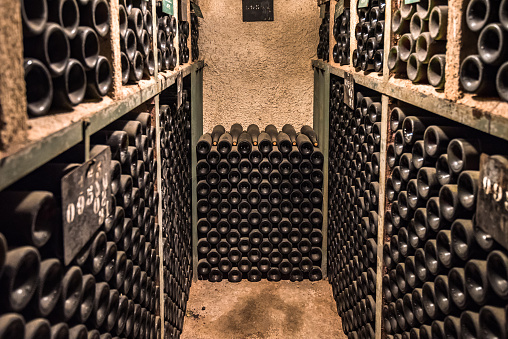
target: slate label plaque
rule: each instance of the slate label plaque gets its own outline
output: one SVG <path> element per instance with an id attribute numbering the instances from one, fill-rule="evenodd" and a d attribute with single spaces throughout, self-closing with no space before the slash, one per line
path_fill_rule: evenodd
<path id="1" fill-rule="evenodd" d="M 177 76 L 177 100 L 178 107 L 179 109 L 183 102 L 183 80 L 182 75 L 180 72 Z"/>
<path id="2" fill-rule="evenodd" d="M 187 0 L 180 0 L 179 5 L 179 17 L 181 21 L 187 21 L 187 7 L 188 3 Z"/>
<path id="3" fill-rule="evenodd" d="M 163 0 L 162 5 L 162 11 L 165 13 L 170 15 L 174 15 L 174 9 L 173 0 Z"/>
<path id="4" fill-rule="evenodd" d="M 344 101 L 351 109 L 355 109 L 354 102 L 355 97 L 354 86 L 354 78 L 352 74 L 350 73 L 345 73 L 344 80 Z"/>
<path id="5" fill-rule="evenodd" d="M 109 146 L 108 148 L 63 177 L 61 181 L 62 205 L 63 229 L 64 253 L 64 264 L 68 265 L 97 231 L 110 213 L 112 208 L 110 178 L 110 172 L 111 152 Z"/>
<path id="6" fill-rule="evenodd" d="M 334 16 L 334 21 L 338 17 L 343 14 L 344 10 L 344 0 L 339 0 L 336 4 Z"/>
<path id="7" fill-rule="evenodd" d="M 357 7 L 360 8 L 365 8 L 369 6 L 369 0 L 359 0 L 358 3 Z"/>
<path id="8" fill-rule="evenodd" d="M 274 21 L 273 4 L 273 0 L 242 0 L 243 22 L 270 21 Z"/>
<path id="9" fill-rule="evenodd" d="M 191 2 L 191 6 L 193 10 L 197 17 L 204 18 L 201 10 L 199 5 L 195 3 L 192 0 Z"/>

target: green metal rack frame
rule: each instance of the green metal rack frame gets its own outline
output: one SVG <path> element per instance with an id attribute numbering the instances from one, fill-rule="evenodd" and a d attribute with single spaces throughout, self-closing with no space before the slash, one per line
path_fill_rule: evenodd
<path id="1" fill-rule="evenodd" d="M 320 148 L 324 155 L 323 172 L 324 177 L 323 184 L 323 203 L 322 207 L 323 219 L 322 234 L 323 232 L 322 251 L 322 268 L 323 279 L 326 279 L 327 273 L 327 241 L 328 219 L 328 159 L 329 137 L 329 114 L 330 80 L 330 73 L 328 69 L 325 69 L 314 67 L 314 99 L 313 122 L 313 127 L 319 139 Z"/>

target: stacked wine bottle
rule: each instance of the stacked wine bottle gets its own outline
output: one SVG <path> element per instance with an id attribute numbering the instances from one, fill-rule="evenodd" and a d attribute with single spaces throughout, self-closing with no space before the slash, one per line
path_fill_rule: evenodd
<path id="1" fill-rule="evenodd" d="M 162 202 L 163 259 L 164 299 L 165 334 L 171 338 L 178 338 L 181 334 L 192 277 L 191 262 L 191 184 L 190 161 L 190 92 L 184 88 L 182 92 L 182 105 L 177 109 L 177 97 L 168 91 L 162 92 L 160 96 L 160 110 L 161 136 L 160 134 L 162 180 L 161 193 L 164 198 Z"/>
<path id="2" fill-rule="evenodd" d="M 325 61 L 329 61 L 329 26 L 330 14 L 328 10 L 322 20 L 321 24 L 319 28 L 319 43 L 317 47 L 317 58 Z"/>
<path id="3" fill-rule="evenodd" d="M 383 55 L 385 15 L 385 1 L 372 0 L 366 8 L 357 8 L 359 21 L 355 28 L 355 37 L 357 41 L 357 48 L 353 52 L 353 67 L 366 71 L 382 72 L 383 60 Z"/>
<path id="4" fill-rule="evenodd" d="M 120 28 L 119 32 L 120 36 L 122 76 L 122 84 L 126 84 L 129 82 L 136 83 L 144 77 L 147 78 L 154 75 L 155 67 L 155 60 L 152 46 L 153 28 L 152 12 L 151 3 L 144 0 L 137 0 L 131 1 L 121 0 L 119 8 L 119 18 Z"/>
<path id="5" fill-rule="evenodd" d="M 344 102 L 344 86 L 342 80 L 333 77 L 331 85 L 330 103 L 329 190 L 328 267 L 328 276 L 342 321 L 343 330 L 351 338 L 374 338 L 375 318 L 378 212 L 381 124 L 381 99 L 378 93 L 362 88 L 356 90 L 356 108 L 351 110 Z"/>
<path id="6" fill-rule="evenodd" d="M 199 59 L 199 47 L 198 43 L 199 35 L 199 20 L 197 15 L 193 12 L 191 14 L 191 45 L 192 57 L 192 61 L 195 61 Z"/>
<path id="7" fill-rule="evenodd" d="M 468 38 L 464 43 L 465 58 L 461 61 L 460 72 L 460 82 L 463 89 L 467 92 L 483 96 L 493 96 L 496 92 L 503 101 L 508 101 L 508 51 L 505 37 L 508 29 L 508 1 L 474 0 L 468 2 L 467 8 L 464 12 L 465 29 L 464 36 Z M 473 50 L 477 50 L 477 54 L 473 54 Z"/>
<path id="8" fill-rule="evenodd" d="M 336 43 L 333 48 L 333 59 L 335 63 L 339 63 L 341 65 L 349 65 L 350 61 L 350 8 L 345 8 L 342 14 L 337 17 L 334 22 L 333 33 Z"/>
<path id="9" fill-rule="evenodd" d="M 70 110 L 86 98 L 97 99 L 106 95 L 111 87 L 112 68 L 109 60 L 105 57 L 100 55 L 100 43 L 108 34 L 110 29 L 109 16 L 109 6 L 107 0 L 79 1 L 74 0 L 60 1 L 37 0 L 35 1 L 21 1 L 21 14 L 23 21 L 24 66 L 27 98 L 27 112 L 32 117 L 45 115 L 49 112 L 51 107 Z"/>
<path id="10" fill-rule="evenodd" d="M 175 17 L 167 14 L 162 11 L 162 2 L 158 1 L 156 4 L 157 24 L 158 24 L 157 41 L 158 65 L 159 71 L 174 70 L 177 64 L 177 53 L 174 44 L 174 39 L 177 33 L 177 22 Z"/>
<path id="11" fill-rule="evenodd" d="M 402 2 L 400 8 L 394 12 L 392 22 L 392 30 L 400 36 L 397 45 L 391 48 L 388 57 L 388 67 L 393 73 L 406 74 L 409 79 L 416 83 L 428 83 L 441 90 L 445 84 L 445 70 L 446 60 L 445 55 L 447 36 L 448 10 L 448 1 L 444 0 L 437 1 L 426 1 L 415 3 L 407 3 Z"/>
<path id="12" fill-rule="evenodd" d="M 393 140 L 387 151 L 387 163 L 391 171 L 386 184 L 386 196 L 389 203 L 385 218 L 385 230 L 389 240 L 383 247 L 383 260 L 387 271 L 382 280 L 384 302 L 383 313 L 384 327 L 390 337 L 433 338 L 506 338 L 506 314 L 508 252 L 500 246 L 492 236 L 476 225 L 476 200 L 481 183 L 479 171 L 481 153 L 494 154 L 499 151 L 506 152 L 507 147 L 505 142 L 400 102 L 391 112 L 390 123 Z"/>
<path id="13" fill-rule="evenodd" d="M 149 112 L 130 112 L 91 137 L 90 157 L 94 157 L 109 147 L 112 157 L 109 174 L 111 197 L 103 197 L 106 208 L 105 218 L 98 231 L 89 240 L 68 266 L 64 264 L 64 246 L 71 246 L 62 239 L 61 178 L 80 166 L 84 155 L 85 145 L 77 145 L 0 193 L 2 221 L 0 230 L 5 236 L 0 235 L 0 279 L 1 293 L 0 338 L 99 338 L 116 336 L 134 338 L 143 337 L 160 338 L 161 323 L 159 305 L 159 257 L 155 249 L 158 245 L 158 226 L 155 221 L 159 197 L 154 189 L 156 168 L 153 150 L 155 137 Z M 95 225 L 79 225 L 85 229 Z"/>
<path id="14" fill-rule="evenodd" d="M 322 255 L 322 197 L 323 174 L 322 170 L 324 158 L 319 148 L 316 134 L 310 126 L 304 126 L 298 135 L 292 125 L 285 125 L 280 133 L 274 125 L 268 125 L 262 133 L 257 125 L 250 125 L 245 132 L 240 124 L 234 124 L 228 133 L 222 125 L 216 126 L 213 131 L 202 136 L 197 145 L 198 162 L 197 167 L 198 226 L 198 278 L 215 282 L 224 279 L 235 282 L 247 279 L 253 282 L 265 279 L 272 281 L 287 279 L 294 281 L 309 279 L 313 281 L 322 279 L 321 265 Z"/>
<path id="15" fill-rule="evenodd" d="M 190 51 L 188 47 L 188 39 L 190 32 L 190 27 L 189 22 L 185 21 L 181 21 L 178 23 L 179 27 L 179 50 L 180 64 L 184 64 L 189 62 L 190 55 Z"/>

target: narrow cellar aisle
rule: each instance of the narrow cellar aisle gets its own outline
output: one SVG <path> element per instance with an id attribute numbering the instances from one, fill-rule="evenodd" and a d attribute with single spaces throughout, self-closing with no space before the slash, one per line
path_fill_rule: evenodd
<path id="1" fill-rule="evenodd" d="M 230 283 L 226 281 L 215 283 L 204 281 L 199 281 L 193 284 L 190 293 L 184 325 L 182 339 L 249 338 L 250 339 L 295 338 L 335 338 L 340 339 L 348 337 L 342 331 L 341 320 L 337 313 L 336 306 L 332 296 L 331 286 L 326 280 L 315 282 L 306 281 L 300 282 L 291 282 L 287 281 L 275 282 L 262 281 L 257 283 L 246 282 Z"/>

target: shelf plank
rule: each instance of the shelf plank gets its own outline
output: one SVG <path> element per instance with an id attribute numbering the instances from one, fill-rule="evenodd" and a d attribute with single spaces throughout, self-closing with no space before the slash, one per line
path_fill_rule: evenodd
<path id="1" fill-rule="evenodd" d="M 88 128 L 90 134 L 95 133 L 116 120 L 128 112 L 137 107 L 160 92 L 154 78 L 150 80 L 141 80 L 135 87 L 137 88 L 123 88 L 123 93 L 128 92 L 129 93 L 123 96 L 126 99 L 118 101 L 102 110 L 101 110 L 90 116 L 89 120 L 90 124 Z"/>
<path id="2" fill-rule="evenodd" d="M 487 115 L 479 114 L 473 108 L 448 100 L 441 96 L 429 95 L 413 88 L 420 85 L 414 85 L 408 80 L 397 82 L 393 81 L 397 79 L 391 79 L 384 94 L 419 107 L 444 117 L 474 128 L 490 134 L 490 119 Z M 508 138 L 508 134 L 500 137 Z M 508 124 L 508 120 L 504 123 Z"/>
<path id="3" fill-rule="evenodd" d="M 2 190 L 11 184 L 34 170 L 61 153 L 65 150 L 70 148 L 83 140 L 83 133 L 82 122 L 76 122 L 61 129 L 54 133 L 47 136 L 36 142 L 31 143 L 27 145 L 13 148 L 10 149 L 11 153 L 0 160 L 0 190 Z"/>
<path id="4" fill-rule="evenodd" d="M 73 146 L 84 140 L 84 123 L 87 122 L 86 134 L 91 135 L 156 95 L 176 82 L 176 77 L 180 72 L 184 77 L 195 70 L 203 67 L 203 60 L 192 64 L 188 64 L 175 71 L 163 75 L 159 74 L 159 78 L 164 80 L 158 82 L 154 79 L 141 81 L 136 85 L 124 87 L 123 99 L 116 101 L 109 97 L 105 97 L 99 102 L 92 102 L 80 104 L 71 112 L 62 112 L 29 120 L 28 140 L 24 143 L 12 146 L 4 152 L 0 152 L 0 191 Z"/>

